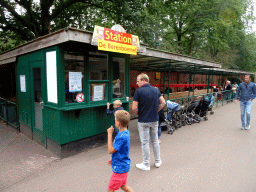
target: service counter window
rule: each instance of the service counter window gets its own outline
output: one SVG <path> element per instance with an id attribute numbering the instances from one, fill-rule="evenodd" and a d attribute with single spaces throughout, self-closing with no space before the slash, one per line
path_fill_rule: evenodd
<path id="1" fill-rule="evenodd" d="M 84 54 L 82 53 L 70 52 L 66 52 L 64 53 L 65 67 L 65 102 L 68 103 L 75 103 L 80 102 L 84 100 L 84 98 L 81 98 L 81 101 L 78 101 L 77 99 L 79 95 L 83 96 L 84 88 Z"/>
<path id="2" fill-rule="evenodd" d="M 89 52 L 89 80 L 108 80 L 108 55 L 106 54 L 101 53 L 97 52 Z"/>
<path id="3" fill-rule="evenodd" d="M 113 99 L 117 98 L 121 98 L 125 97 L 125 58 L 113 57 L 113 92 Z"/>
<path id="4" fill-rule="evenodd" d="M 80 103 L 84 105 L 69 105 L 72 107 L 79 107 L 103 105 L 112 99 L 125 99 L 125 80 L 126 58 L 117 56 L 111 56 L 111 54 L 99 52 L 99 51 L 82 52 L 68 51 L 64 51 L 65 73 L 65 104 Z"/>
<path id="5" fill-rule="evenodd" d="M 106 100 L 106 83 L 91 83 L 90 86 L 90 91 L 91 101 L 97 101 Z"/>
<path id="6" fill-rule="evenodd" d="M 108 54 L 106 54 L 98 52 L 89 52 L 89 74 L 90 94 L 90 101 L 98 101 L 107 100 L 107 90 L 109 81 L 108 72 Z"/>

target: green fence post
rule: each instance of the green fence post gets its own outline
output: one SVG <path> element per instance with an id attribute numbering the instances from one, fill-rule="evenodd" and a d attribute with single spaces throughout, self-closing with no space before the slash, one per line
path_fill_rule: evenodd
<path id="1" fill-rule="evenodd" d="M 170 86 L 169 88 L 170 84 L 170 80 L 171 72 L 170 64 L 171 65 L 169 62 L 169 68 L 168 73 L 169 71 L 168 76 L 168 101 L 170 99 L 169 96 L 170 91 L 169 90 Z"/>
<path id="2" fill-rule="evenodd" d="M 193 98 L 194 96 L 194 92 L 195 88 L 194 83 L 195 85 L 195 72 L 196 70 L 194 65 L 194 69 L 193 80 Z"/>
<path id="3" fill-rule="evenodd" d="M 6 120 L 7 126 L 8 124 L 8 111 L 7 106 L 8 108 L 7 100 L 5 100 L 5 108 Z"/>

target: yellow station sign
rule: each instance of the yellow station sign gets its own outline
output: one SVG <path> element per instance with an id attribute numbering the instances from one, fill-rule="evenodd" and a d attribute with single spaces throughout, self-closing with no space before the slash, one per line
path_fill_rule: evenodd
<path id="1" fill-rule="evenodd" d="M 109 41 L 102 40 L 98 39 L 98 50 L 110 51 L 111 52 L 116 52 L 128 54 L 137 55 L 137 47 L 135 46 L 125 44 L 117 43 Z"/>
<path id="2" fill-rule="evenodd" d="M 102 50 L 106 51 L 122 53 L 128 54 L 137 55 L 137 51 L 140 50 L 140 45 L 138 36 L 126 33 L 124 29 L 119 25 L 116 25 L 110 29 L 98 26 L 95 26 L 92 41 L 92 45 L 96 45 L 98 46 L 98 50 Z M 117 29 L 121 29 L 122 30 L 117 31 Z"/>

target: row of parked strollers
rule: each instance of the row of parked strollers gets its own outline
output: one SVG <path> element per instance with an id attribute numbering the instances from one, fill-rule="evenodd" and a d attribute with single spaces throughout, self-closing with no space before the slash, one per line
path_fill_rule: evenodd
<path id="1" fill-rule="evenodd" d="M 190 125 L 193 123 L 200 123 L 202 119 L 204 120 L 208 120 L 207 115 L 208 111 L 210 111 L 210 114 L 215 114 L 212 110 L 215 101 L 215 97 L 211 94 L 208 94 L 205 98 L 197 97 L 195 100 L 191 101 L 187 100 L 186 102 L 182 101 L 175 102 L 168 100 L 167 103 L 167 118 L 165 118 L 165 121 L 160 124 L 162 130 L 166 130 L 167 128 L 167 133 L 172 135 L 174 131 L 186 125 Z"/>

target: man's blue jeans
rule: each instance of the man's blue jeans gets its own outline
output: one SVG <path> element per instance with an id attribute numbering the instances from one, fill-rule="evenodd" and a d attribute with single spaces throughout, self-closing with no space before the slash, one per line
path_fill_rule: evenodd
<path id="1" fill-rule="evenodd" d="M 158 132 L 157 134 L 158 128 L 158 121 L 155 122 L 143 123 L 138 122 L 138 130 L 139 132 L 142 149 L 143 157 L 143 161 L 144 165 L 149 166 L 150 166 L 150 150 L 149 145 L 150 139 L 153 146 L 153 150 L 156 164 L 161 162 L 160 153 L 160 148 L 158 140 Z"/>
<path id="2" fill-rule="evenodd" d="M 246 120 L 247 118 L 246 126 L 249 126 L 250 124 L 250 117 L 251 113 L 252 101 L 250 100 L 246 101 L 240 101 L 241 114 L 241 118 L 242 126 L 245 127 L 245 111 L 246 113 Z"/>

